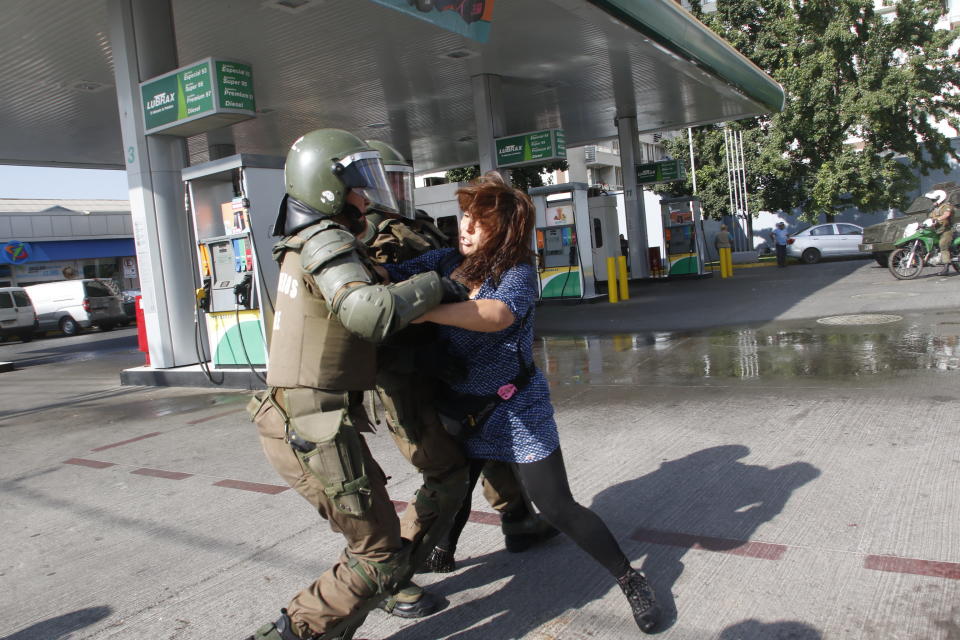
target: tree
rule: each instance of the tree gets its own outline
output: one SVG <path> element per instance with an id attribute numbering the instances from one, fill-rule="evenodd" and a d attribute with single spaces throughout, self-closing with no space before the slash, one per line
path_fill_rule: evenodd
<path id="1" fill-rule="evenodd" d="M 537 165 L 509 168 L 511 182 L 515 187 L 527 193 L 530 188 L 544 185 L 543 178 L 544 174 L 556 171 L 566 171 L 569 165 L 564 159 Z M 467 182 L 480 176 L 480 165 L 474 165 L 456 169 L 448 170 L 445 175 L 450 182 Z"/>
<path id="2" fill-rule="evenodd" d="M 950 50 L 958 32 L 934 29 L 945 8 L 941 0 L 899 0 L 895 14 L 877 14 L 873 0 L 718 0 L 716 13 L 702 14 L 698 2 L 692 9 L 706 24 L 780 83 L 786 91 L 786 105 L 783 112 L 727 125 L 742 130 L 751 211 L 803 209 L 803 217 L 814 222 L 821 213 L 829 215 L 848 205 L 870 212 L 905 205 L 908 194 L 917 188 L 916 168 L 925 176 L 931 170 L 949 169 L 949 158 L 960 159 L 949 139 L 936 128 L 940 121 L 960 130 L 960 68 Z M 694 131 L 698 190 L 708 214 L 717 217 L 730 211 L 722 127 L 708 126 Z M 690 162 L 686 135 L 668 142 L 669 153 Z M 676 183 L 664 189 L 675 195 L 690 194 L 690 178 L 686 183 Z"/>

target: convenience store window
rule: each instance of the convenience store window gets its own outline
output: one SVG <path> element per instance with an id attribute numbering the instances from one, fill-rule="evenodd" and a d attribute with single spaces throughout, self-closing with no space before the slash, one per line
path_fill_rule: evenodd
<path id="1" fill-rule="evenodd" d="M 109 259 L 100 259 L 85 261 L 82 266 L 83 276 L 85 278 L 113 279 L 115 274 L 118 274 L 117 263 L 116 259 L 111 258 Z"/>

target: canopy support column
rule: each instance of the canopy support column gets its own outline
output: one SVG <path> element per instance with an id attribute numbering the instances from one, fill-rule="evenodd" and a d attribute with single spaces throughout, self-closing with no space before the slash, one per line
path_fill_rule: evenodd
<path id="1" fill-rule="evenodd" d="M 170 368 L 198 362 L 194 339 L 194 292 L 197 285 L 191 223 L 185 210 L 181 171 L 186 163 L 186 145 L 183 139 L 171 136 L 145 136 L 139 82 L 176 68 L 178 64 L 170 0 L 108 0 L 110 33 L 134 235 L 143 296 L 142 300 L 152 367 Z"/>
<path id="2" fill-rule="evenodd" d="M 646 278 L 650 277 L 648 254 L 648 240 L 643 193 L 637 182 L 636 164 L 637 165 L 639 138 L 636 116 L 618 116 L 616 120 L 618 131 L 624 193 L 624 201 L 631 269 L 630 278 Z"/>
<path id="3" fill-rule="evenodd" d="M 505 120 L 502 95 L 502 79 L 499 75 L 481 74 L 472 77 L 474 111 L 476 120 L 477 140 L 481 174 L 498 169 L 495 138 L 507 135 L 505 131 Z M 504 176 L 509 180 L 509 174 Z"/>

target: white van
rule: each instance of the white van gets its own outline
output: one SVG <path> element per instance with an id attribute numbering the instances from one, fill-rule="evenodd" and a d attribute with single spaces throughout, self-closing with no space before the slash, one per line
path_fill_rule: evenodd
<path id="1" fill-rule="evenodd" d="M 5 338 L 15 336 L 24 342 L 30 341 L 37 330 L 37 315 L 29 297 L 24 289 L 19 287 L 2 287 L 0 291 L 0 338 Z"/>
<path id="2" fill-rule="evenodd" d="M 122 298 L 109 280 L 89 279 L 77 279 L 29 286 L 25 288 L 36 310 L 41 331 L 58 329 L 66 335 L 73 335 L 94 325 L 105 331 L 128 322 L 122 306 Z"/>

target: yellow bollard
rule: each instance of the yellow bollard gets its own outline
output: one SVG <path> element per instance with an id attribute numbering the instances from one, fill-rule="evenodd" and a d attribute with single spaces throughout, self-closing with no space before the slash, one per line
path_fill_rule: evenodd
<path id="1" fill-rule="evenodd" d="M 618 303 L 616 269 L 614 257 L 607 257 L 607 264 L 608 288 L 608 298 L 610 303 Z"/>
<path id="2" fill-rule="evenodd" d="M 619 277 L 619 294 L 621 300 L 629 300 L 627 267 L 626 256 L 620 256 L 616 258 L 618 267 Z"/>
<path id="3" fill-rule="evenodd" d="M 718 252 L 720 261 L 721 271 L 721 278 L 727 278 L 733 276 L 732 257 L 732 253 L 730 248 L 720 248 Z"/>

